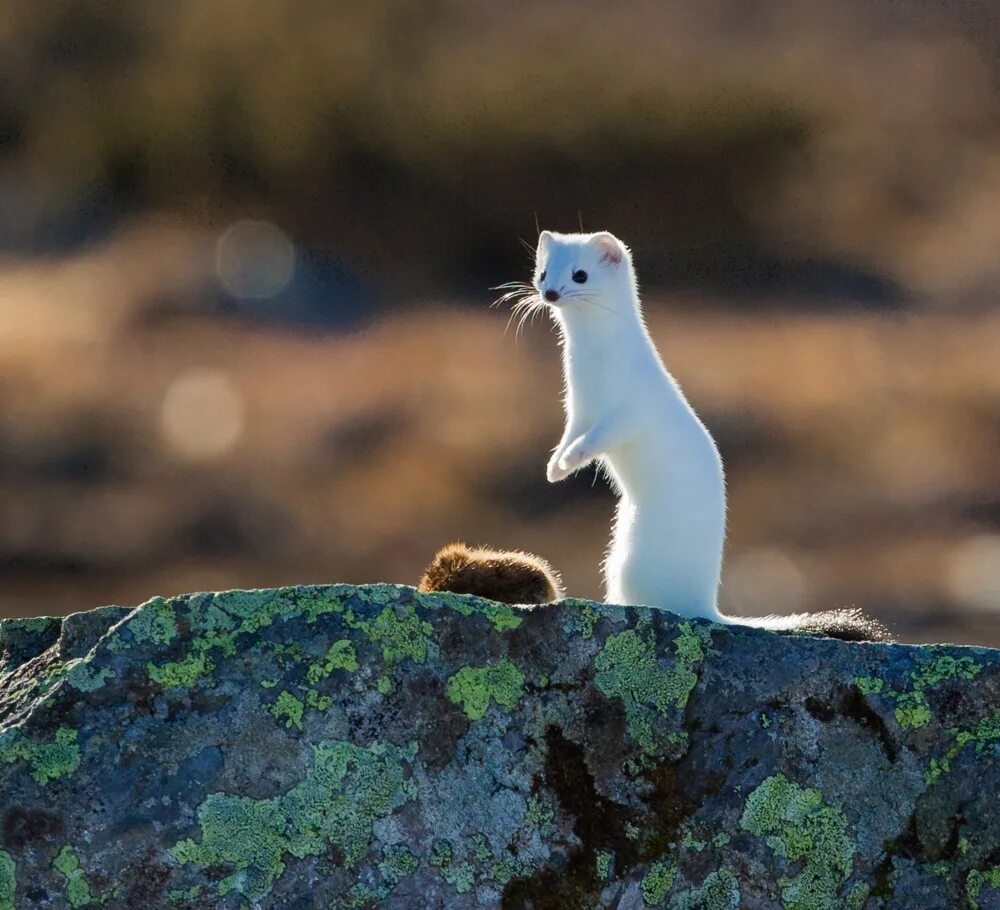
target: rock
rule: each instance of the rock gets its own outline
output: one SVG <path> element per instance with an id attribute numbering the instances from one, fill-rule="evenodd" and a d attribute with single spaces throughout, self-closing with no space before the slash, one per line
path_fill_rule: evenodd
<path id="1" fill-rule="evenodd" d="M 0 908 L 238 908 L 469 907 L 855 910 L 1000 908 L 1000 651 L 974 648 L 855 644 L 684 620 L 669 614 L 576 601 L 523 610 L 468 597 L 416 594 L 412 588 L 378 585 L 295 588 L 158 598 L 132 611 L 115 607 L 59 619 L 11 620 L 0 625 Z"/>

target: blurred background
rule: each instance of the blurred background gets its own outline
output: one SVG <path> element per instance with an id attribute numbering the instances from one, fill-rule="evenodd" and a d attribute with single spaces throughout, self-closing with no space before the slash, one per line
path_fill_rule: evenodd
<path id="1" fill-rule="evenodd" d="M 859 604 L 889 622 L 904 640 L 1000 644 L 1000 7 L 981 0 L 592 3 L 555 0 L 369 0 L 365 3 L 117 0 L 0 0 L 0 616 L 62 613 L 193 590 L 336 581 L 414 582 L 436 547 L 454 539 L 538 551 L 562 570 L 571 594 L 596 597 L 614 499 L 592 472 L 550 487 L 543 470 L 562 427 L 557 339 L 544 319 L 515 336 L 489 287 L 528 276 L 535 228 L 611 230 L 632 245 L 652 331 L 668 363 L 720 443 L 728 470 L 731 518 L 722 603 L 726 612 L 783 612 Z"/>

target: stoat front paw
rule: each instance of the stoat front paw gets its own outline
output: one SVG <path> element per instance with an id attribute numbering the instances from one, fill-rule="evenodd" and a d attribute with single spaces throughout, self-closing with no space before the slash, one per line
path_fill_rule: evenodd
<path id="1" fill-rule="evenodd" d="M 560 466 L 559 462 L 558 453 L 553 455 L 548 464 L 546 474 L 548 482 L 555 483 L 564 480 L 571 472 Z"/>
<path id="2" fill-rule="evenodd" d="M 547 471 L 547 477 L 550 482 L 558 482 L 587 465 L 597 457 L 597 453 L 592 451 L 586 444 L 586 437 L 580 436 L 562 452 L 555 453 L 549 463 Z"/>

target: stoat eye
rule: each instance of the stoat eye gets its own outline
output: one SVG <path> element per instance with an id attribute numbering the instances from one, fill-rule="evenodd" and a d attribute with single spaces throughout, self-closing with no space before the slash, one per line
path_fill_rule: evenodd
<path id="1" fill-rule="evenodd" d="M 542 270 L 539 276 L 539 281 L 544 281 L 546 278 L 547 274 L 547 270 Z"/>
<path id="2" fill-rule="evenodd" d="M 582 270 L 576 270 L 572 275 L 572 279 L 575 283 L 582 284 L 586 282 L 588 277 L 587 272 L 581 269 Z"/>

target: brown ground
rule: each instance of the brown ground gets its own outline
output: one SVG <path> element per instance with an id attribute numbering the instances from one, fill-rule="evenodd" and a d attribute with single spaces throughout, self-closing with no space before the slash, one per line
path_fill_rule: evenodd
<path id="1" fill-rule="evenodd" d="M 415 301 L 408 311 L 351 336 L 297 332 L 218 315 L 203 305 L 211 279 L 209 249 L 197 235 L 159 226 L 127 234 L 107 246 L 67 260 L 7 262 L 0 275 L 0 614 L 10 616 L 76 611 L 111 602 L 134 604 L 154 594 L 288 583 L 382 580 L 415 583 L 433 550 L 452 539 L 533 550 L 553 562 L 573 596 L 599 596 L 599 565 L 614 503 L 603 482 L 587 475 L 555 487 L 545 483 L 544 465 L 561 429 L 556 337 L 540 321 L 517 340 L 499 311 L 443 301 Z M 945 640 L 1000 645 L 1000 419 L 1000 312 L 788 315 L 759 304 L 661 299 L 647 300 L 652 330 L 669 364 L 722 446 L 728 469 L 731 517 L 723 606 L 727 611 L 768 612 L 858 604 L 891 623 L 905 641 Z"/>

